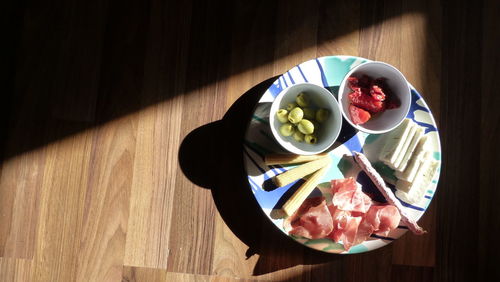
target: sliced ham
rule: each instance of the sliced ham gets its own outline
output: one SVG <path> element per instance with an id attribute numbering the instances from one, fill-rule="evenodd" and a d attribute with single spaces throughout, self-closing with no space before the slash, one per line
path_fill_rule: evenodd
<path id="1" fill-rule="evenodd" d="M 357 232 L 355 241 L 354 241 L 353 245 L 356 245 L 361 243 L 365 241 L 372 235 L 374 231 L 374 227 L 368 222 L 367 222 L 365 217 L 363 217 L 363 219 L 360 224 L 358 228 L 358 232 Z"/>
<path id="2" fill-rule="evenodd" d="M 300 236 L 311 239 L 315 239 L 324 238 L 333 231 L 333 222 L 332 217 L 328 208 L 324 197 L 307 198 L 297 211 L 285 221 L 285 229 L 290 230 L 289 234 Z"/>
<path id="3" fill-rule="evenodd" d="M 336 242 L 338 242 L 341 240 L 345 230 L 346 230 L 348 222 L 349 222 L 350 218 L 352 218 L 351 213 L 350 211 L 345 211 L 340 209 L 333 205 L 329 205 L 328 207 L 330 211 L 332 217 L 333 223 L 333 231 L 327 236 Z"/>
<path id="4" fill-rule="evenodd" d="M 350 177 L 351 178 L 331 180 L 331 189 L 333 194 L 332 205 L 328 206 L 334 223 L 333 230 L 328 237 L 337 242 L 342 242 L 346 250 L 368 239 L 373 233 L 382 236 L 387 236 L 389 232 L 397 227 L 401 218 L 398 209 L 391 205 L 373 205 L 370 197 L 362 192 L 361 188 L 356 182 L 354 178 Z"/>
<path id="5" fill-rule="evenodd" d="M 347 252 L 351 247 L 361 243 L 369 238 L 373 233 L 382 236 L 387 236 L 389 232 L 397 227 L 401 218 L 399 211 L 394 205 L 373 205 L 370 197 L 362 192 L 361 188 L 356 182 L 354 178 L 348 178 L 346 179 L 331 180 L 331 190 L 333 194 L 332 200 L 332 204 L 326 205 L 325 197 L 317 197 L 306 199 L 295 213 L 290 217 L 285 220 L 285 230 L 289 230 L 289 234 L 300 236 L 311 239 L 328 238 L 336 242 L 341 242 L 344 246 L 344 248 Z"/>
<path id="6" fill-rule="evenodd" d="M 350 178 L 334 180 L 331 181 L 331 187 L 333 196 L 332 201 L 333 205 L 337 207 L 342 210 L 355 212 L 366 213 L 371 205 L 372 202 L 369 196 L 362 192 L 361 187 L 358 186 L 354 178 L 350 177 Z"/>
<path id="7" fill-rule="evenodd" d="M 397 227 L 401 219 L 399 211 L 395 206 L 391 205 L 380 205 L 376 206 L 371 206 L 369 210 L 366 214 L 365 219 L 366 223 L 372 226 L 373 230 L 372 232 L 377 235 L 386 237 L 389 233 L 389 232 Z"/>
<path id="8" fill-rule="evenodd" d="M 358 228 L 362 220 L 362 217 L 350 217 L 348 220 L 342 235 L 340 238 L 343 244 L 345 249 L 348 250 L 354 245 L 358 244 L 357 242 L 356 244 L 357 238 Z"/>

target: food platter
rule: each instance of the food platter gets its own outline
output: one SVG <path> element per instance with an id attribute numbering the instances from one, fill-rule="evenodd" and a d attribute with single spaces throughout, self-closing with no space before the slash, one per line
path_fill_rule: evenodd
<path id="1" fill-rule="evenodd" d="M 281 91 L 295 84 L 306 82 L 315 84 L 327 88 L 336 97 L 341 82 L 349 71 L 356 66 L 369 60 L 363 58 L 350 56 L 329 56 L 310 60 L 296 66 L 280 76 L 264 93 L 256 106 L 247 128 L 244 141 L 243 156 L 249 186 L 259 205 L 265 214 L 277 228 L 298 242 L 306 246 L 323 252 L 347 254 L 360 253 L 373 250 L 386 245 L 397 239 L 408 231 L 408 227 L 401 223 L 386 236 L 373 235 L 367 240 L 345 251 L 344 246 L 327 238 L 317 239 L 309 239 L 302 237 L 288 234 L 284 227 L 284 217 L 281 211 L 282 206 L 297 188 L 300 179 L 283 187 L 274 187 L 270 184 L 270 179 L 292 168 L 297 165 L 266 165 L 263 158 L 270 153 L 286 153 L 274 139 L 269 126 L 269 117 L 271 104 Z M 329 187 L 330 180 L 350 177 L 354 177 L 358 183 L 362 185 L 362 190 L 374 200 L 382 203 L 385 201 L 373 183 L 352 159 L 353 151 L 362 152 L 375 167 L 381 167 L 378 155 L 385 143 L 388 133 L 382 134 L 370 134 L 357 131 L 344 120 L 340 136 L 327 153 L 332 162 L 327 172 L 322 178 L 319 184 L 309 197 L 321 195 L 329 201 L 332 197 Z M 429 108 L 422 97 L 413 86 L 409 85 L 411 90 L 411 107 L 406 117 L 425 129 L 425 133 L 428 137 L 428 146 L 433 158 L 439 162 L 441 158 L 441 152 L 439 136 L 435 121 Z M 435 194 L 439 178 L 440 163 L 437 171 L 429 185 L 425 189 L 425 194 L 419 202 L 410 204 L 398 198 L 410 219 L 418 221 L 427 209 Z M 381 169 L 379 172 L 387 182 L 388 187 L 394 190 L 391 173 Z"/>

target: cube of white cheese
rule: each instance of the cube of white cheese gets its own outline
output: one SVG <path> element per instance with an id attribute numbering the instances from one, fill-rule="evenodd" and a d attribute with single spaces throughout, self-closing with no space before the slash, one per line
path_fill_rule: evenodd
<path id="1" fill-rule="evenodd" d="M 400 163 L 397 164 L 397 166 L 396 170 L 401 172 L 404 171 L 407 166 L 409 160 L 415 151 L 415 149 L 420 140 L 424 134 L 424 128 L 417 126 L 416 132 L 415 133 L 405 153 L 405 154 Z"/>
<path id="2" fill-rule="evenodd" d="M 411 130 L 415 124 L 411 119 L 405 119 L 401 125 L 392 132 L 391 132 L 381 153 L 379 159 L 391 168 L 395 168 L 394 164 L 401 151 L 408 136 Z"/>
<path id="3" fill-rule="evenodd" d="M 405 180 L 398 180 L 396 187 L 396 196 L 402 200 L 408 203 L 413 204 L 417 204 L 424 198 L 425 192 L 428 188 L 436 173 L 439 166 L 439 161 L 432 159 L 426 159 L 424 163 L 421 165 L 416 177 L 413 182 L 403 181 Z"/>
<path id="4" fill-rule="evenodd" d="M 425 158 L 429 158 L 429 155 L 426 156 L 427 148 L 427 142 L 428 138 L 426 134 L 422 137 L 421 137 L 404 171 L 396 171 L 395 176 L 399 179 L 404 180 L 408 182 L 413 182 L 413 180 L 422 163 L 424 162 Z"/>
<path id="5" fill-rule="evenodd" d="M 394 168 L 397 169 L 400 165 L 402 163 L 403 159 L 406 154 L 418 128 L 420 128 L 421 127 L 416 124 L 414 122 L 414 124 L 411 128 L 409 133 L 399 153 L 393 164 Z"/>

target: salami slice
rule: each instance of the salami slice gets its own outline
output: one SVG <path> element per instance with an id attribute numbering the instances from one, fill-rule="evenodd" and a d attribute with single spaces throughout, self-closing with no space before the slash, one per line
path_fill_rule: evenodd
<path id="1" fill-rule="evenodd" d="M 389 203 L 395 206 L 399 210 L 402 220 L 414 234 L 421 235 L 427 232 L 421 227 L 413 220 L 409 218 L 402 205 L 391 190 L 386 186 L 384 181 L 378 172 L 373 168 L 371 164 L 366 157 L 366 156 L 361 153 L 357 152 L 353 152 L 354 158 L 358 164 L 365 172 L 370 178 L 378 189 Z"/>

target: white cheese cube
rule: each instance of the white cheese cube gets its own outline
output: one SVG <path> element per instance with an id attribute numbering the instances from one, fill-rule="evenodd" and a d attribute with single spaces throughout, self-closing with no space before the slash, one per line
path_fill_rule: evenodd
<path id="1" fill-rule="evenodd" d="M 428 188 L 436 173 L 440 162 L 433 159 L 426 159 L 424 163 L 421 165 L 417 175 L 411 185 L 407 186 L 409 182 L 402 180 L 398 180 L 396 187 L 396 195 L 402 200 L 408 203 L 413 204 L 417 204 L 424 198 L 425 192 Z"/>
<path id="2" fill-rule="evenodd" d="M 412 156 L 414 152 L 417 145 L 424 134 L 424 128 L 418 126 L 414 135 L 408 147 L 404 156 L 401 161 L 397 166 L 397 171 L 401 171 L 400 172 L 404 171 L 407 165 L 409 160 Z"/>
<path id="3" fill-rule="evenodd" d="M 404 171 L 400 172 L 401 171 L 395 171 L 395 176 L 399 179 L 401 179 L 412 183 L 414 178 L 421 165 L 425 159 L 427 150 L 427 140 L 428 138 L 425 134 L 419 141 Z"/>
<path id="4" fill-rule="evenodd" d="M 411 142 L 412 142 L 416 132 L 418 128 L 421 128 L 415 122 L 414 124 L 410 130 L 410 131 L 401 149 L 393 164 L 394 168 L 397 169 L 400 165 L 409 148 Z"/>
<path id="5" fill-rule="evenodd" d="M 415 123 L 410 119 L 405 119 L 401 125 L 392 132 L 390 134 L 383 149 L 381 154 L 379 155 L 379 159 L 387 165 L 392 168 L 394 168 L 394 163 L 406 140 L 412 128 Z"/>

